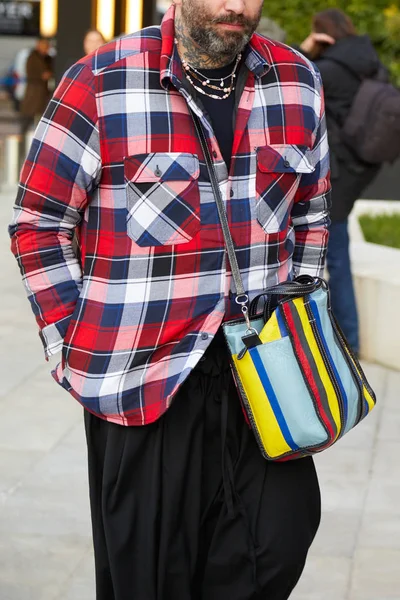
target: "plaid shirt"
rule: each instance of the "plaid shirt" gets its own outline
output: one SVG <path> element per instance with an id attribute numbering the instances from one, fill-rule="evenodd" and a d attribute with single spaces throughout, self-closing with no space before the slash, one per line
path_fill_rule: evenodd
<path id="1" fill-rule="evenodd" d="M 328 221 L 329 163 L 321 80 L 313 65 L 290 48 L 254 34 L 245 51 L 246 78 L 237 109 L 231 168 L 228 173 L 210 123 L 183 82 L 182 68 L 174 41 L 174 7 L 170 8 L 161 27 L 151 27 L 105 45 L 93 55 L 82 59 L 67 72 L 40 122 L 22 172 L 10 233 L 12 245 L 39 328 L 47 357 L 61 350 L 61 361 L 53 375 L 87 409 L 105 419 L 124 425 L 140 425 L 152 422 L 165 412 L 183 381 L 199 361 L 224 319 L 239 316 L 214 197 L 189 108 L 201 117 L 215 165 L 246 290 L 251 298 L 268 286 L 291 278 L 294 273 L 320 274 L 324 264 Z M 78 231 L 81 248 L 81 263 L 75 257 L 72 241 L 74 229 Z"/>

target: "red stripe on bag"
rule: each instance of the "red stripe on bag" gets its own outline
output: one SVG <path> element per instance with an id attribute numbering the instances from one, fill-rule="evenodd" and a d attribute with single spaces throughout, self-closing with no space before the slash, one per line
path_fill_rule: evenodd
<path id="1" fill-rule="evenodd" d="M 297 459 L 304 458 L 306 455 L 302 452 L 298 452 L 296 453 L 291 453 L 287 456 L 277 459 L 275 459 L 275 462 L 288 462 Z"/>
<path id="2" fill-rule="evenodd" d="M 297 356 L 312 392 L 313 392 L 319 411 L 321 417 L 327 429 L 331 439 L 334 439 L 335 435 L 331 424 L 327 417 L 326 413 L 323 407 L 317 384 L 313 376 L 311 367 L 302 346 L 293 321 L 289 303 L 283 303 L 282 306 L 292 338 Z M 331 441 L 328 441 L 327 446 L 331 445 Z"/>

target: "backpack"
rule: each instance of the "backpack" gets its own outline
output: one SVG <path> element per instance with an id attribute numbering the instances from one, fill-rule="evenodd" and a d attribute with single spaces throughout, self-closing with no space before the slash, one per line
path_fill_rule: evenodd
<path id="1" fill-rule="evenodd" d="M 383 69 L 379 70 L 375 78 L 362 78 L 342 62 L 335 61 L 359 79 L 360 85 L 349 112 L 342 126 L 340 134 L 342 142 L 351 149 L 360 160 L 370 164 L 393 163 L 400 155 L 400 91 L 387 81 L 382 80 Z"/>

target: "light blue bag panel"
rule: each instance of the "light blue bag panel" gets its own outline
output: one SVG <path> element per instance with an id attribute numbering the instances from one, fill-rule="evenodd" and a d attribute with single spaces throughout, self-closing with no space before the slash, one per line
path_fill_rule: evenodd
<path id="1" fill-rule="evenodd" d="M 328 439 L 328 434 L 319 420 L 314 404 L 305 383 L 296 359 L 294 355 L 289 337 L 285 337 L 275 341 L 255 347 L 253 350 L 258 352 L 263 363 L 283 416 L 294 442 L 300 447 L 314 446 L 326 443 Z"/>
<path id="2" fill-rule="evenodd" d="M 243 322 L 239 323 L 230 325 L 229 323 L 224 326 L 224 332 L 232 355 L 237 355 L 243 350 L 244 346 L 242 339 L 246 332 L 246 324 Z M 262 316 L 258 319 L 252 319 L 251 322 L 252 327 L 260 334 L 264 326 L 264 322 Z"/>
<path id="3" fill-rule="evenodd" d="M 322 331 L 331 357 L 333 365 L 337 373 L 337 380 L 342 389 L 342 394 L 344 397 L 344 413 L 346 416 L 346 425 L 342 434 L 343 435 L 353 428 L 356 423 L 360 405 L 363 401 L 359 388 L 356 384 L 352 375 L 351 370 L 346 361 L 341 350 L 336 342 L 334 333 L 327 309 L 327 292 L 321 289 L 313 293 L 310 297 L 310 305 L 316 318 L 317 324 Z"/>

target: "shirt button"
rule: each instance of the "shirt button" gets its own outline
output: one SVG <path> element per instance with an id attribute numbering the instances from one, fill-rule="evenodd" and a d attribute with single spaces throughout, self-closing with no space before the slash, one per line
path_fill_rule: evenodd
<path id="1" fill-rule="evenodd" d="M 234 195 L 234 192 L 231 188 L 230 193 L 230 194 L 231 199 Z"/>
<path id="2" fill-rule="evenodd" d="M 212 152 L 214 158 L 217 158 L 218 156 L 217 152 L 214 150 L 213 153 Z"/>
<path id="3" fill-rule="evenodd" d="M 285 168 L 290 168 L 290 166 L 291 166 L 289 161 L 288 160 L 284 160 L 284 164 L 283 162 Z"/>
<path id="4" fill-rule="evenodd" d="M 205 341 L 206 340 L 208 339 L 209 335 L 206 333 L 202 333 L 201 335 L 201 339 Z"/>

